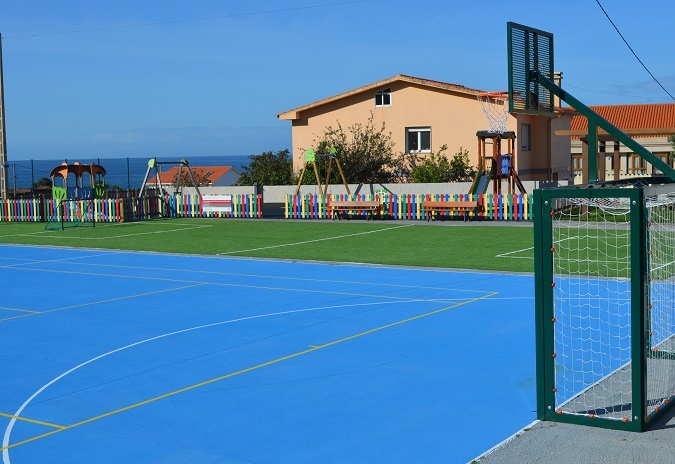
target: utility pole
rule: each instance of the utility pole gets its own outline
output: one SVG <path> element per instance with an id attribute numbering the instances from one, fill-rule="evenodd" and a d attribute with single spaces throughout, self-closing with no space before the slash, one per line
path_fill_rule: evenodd
<path id="1" fill-rule="evenodd" d="M 2 56 L 2 38 L 0 33 L 0 198 L 4 200 L 8 198 L 8 169 L 6 143 L 6 127 L 5 122 L 4 99 L 3 73 Z"/>

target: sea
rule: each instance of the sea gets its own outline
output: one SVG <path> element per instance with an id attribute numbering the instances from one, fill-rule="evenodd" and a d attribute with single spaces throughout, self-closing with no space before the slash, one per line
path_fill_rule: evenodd
<path id="1" fill-rule="evenodd" d="M 89 164 L 94 163 L 102 166 L 106 171 L 105 181 L 106 185 L 119 187 L 123 189 L 137 189 L 141 187 L 148 168 L 148 162 L 151 158 L 93 158 L 86 159 L 16 160 L 8 160 L 8 188 L 16 190 L 30 188 L 41 178 L 50 178 L 50 174 L 53 169 L 65 162 L 71 164 L 77 162 L 81 164 Z M 197 156 L 186 158 L 190 167 L 207 166 L 232 166 L 241 172 L 250 163 L 250 157 L 246 156 Z M 171 163 L 166 165 L 160 164 L 160 169 L 165 171 L 179 162 L 181 158 L 163 158 L 158 157 L 157 161 L 161 163 Z"/>

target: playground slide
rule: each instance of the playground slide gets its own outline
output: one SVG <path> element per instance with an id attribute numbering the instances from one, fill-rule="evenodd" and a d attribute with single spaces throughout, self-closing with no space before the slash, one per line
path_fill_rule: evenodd
<path id="1" fill-rule="evenodd" d="M 485 194 L 488 188 L 490 181 L 491 177 L 489 172 L 483 173 L 479 171 L 476 176 L 472 185 L 471 189 L 470 194 L 474 195 L 481 194 Z"/>

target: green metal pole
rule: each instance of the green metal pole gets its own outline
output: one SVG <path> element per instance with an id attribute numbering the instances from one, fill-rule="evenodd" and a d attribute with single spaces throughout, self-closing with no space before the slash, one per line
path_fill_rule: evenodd
<path id="1" fill-rule="evenodd" d="M 630 227 L 631 295 L 631 351 L 632 361 L 631 365 L 632 403 L 632 429 L 636 431 L 645 431 L 647 423 L 647 343 L 648 337 L 646 320 L 647 302 L 646 298 L 647 294 L 646 289 L 648 284 L 647 267 L 647 227 L 645 198 L 644 189 L 631 189 L 629 196 L 631 217 Z"/>
<path id="2" fill-rule="evenodd" d="M 549 79 L 543 74 L 537 71 L 532 71 L 532 79 L 569 104 L 580 113 L 588 118 L 589 134 L 589 169 L 592 160 L 597 166 L 597 131 L 595 138 L 595 143 L 591 144 L 591 126 L 598 126 L 604 130 L 616 140 L 622 143 L 662 172 L 671 180 L 675 182 L 675 170 L 670 166 L 634 140 L 608 121 L 589 108 Z M 593 146 L 593 156 L 591 156 L 591 145 Z M 594 175 L 597 179 L 597 168 Z"/>

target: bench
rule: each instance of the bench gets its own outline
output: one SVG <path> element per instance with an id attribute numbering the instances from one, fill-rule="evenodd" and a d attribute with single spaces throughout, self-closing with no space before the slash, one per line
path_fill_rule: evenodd
<path id="1" fill-rule="evenodd" d="M 381 203 L 378 201 L 331 201 L 328 206 L 328 213 L 335 221 L 335 217 L 341 218 L 344 217 L 345 212 L 352 211 L 366 211 L 368 219 L 372 218 L 375 214 L 379 214 Z"/>
<path id="2" fill-rule="evenodd" d="M 435 218 L 435 213 L 440 212 L 458 212 L 463 213 L 464 221 L 469 221 L 469 212 L 477 213 L 479 207 L 478 202 L 474 201 L 424 201 L 422 205 L 424 211 L 426 215 L 427 221 L 434 220 Z"/>

